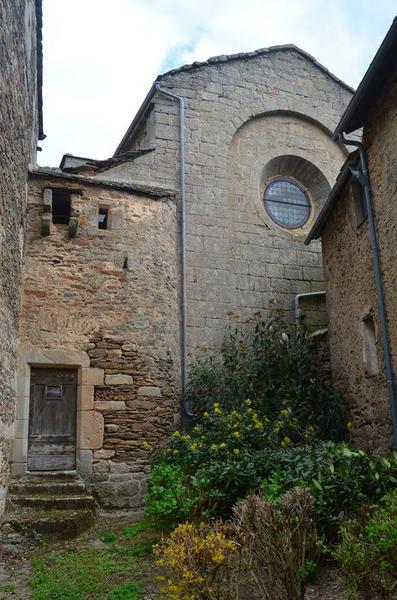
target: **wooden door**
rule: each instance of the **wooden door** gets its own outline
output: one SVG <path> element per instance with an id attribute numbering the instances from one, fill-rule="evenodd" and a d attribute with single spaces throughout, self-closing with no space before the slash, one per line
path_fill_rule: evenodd
<path id="1" fill-rule="evenodd" d="M 76 407 L 77 375 L 76 370 L 70 369 L 32 368 L 31 374 L 29 422 L 28 459 L 28 470 L 33 471 L 60 470 L 75 469 Z"/>

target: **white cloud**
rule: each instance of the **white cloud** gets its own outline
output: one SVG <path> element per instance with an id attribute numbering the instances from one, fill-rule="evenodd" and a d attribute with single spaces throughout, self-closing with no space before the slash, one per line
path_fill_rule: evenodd
<path id="1" fill-rule="evenodd" d="M 48 139 L 42 143 L 44 151 L 39 157 L 40 164 L 58 164 L 63 152 L 102 158 L 112 154 L 156 76 L 165 63 L 169 68 L 197 60 L 205 60 L 212 55 L 245 51 L 276 44 L 294 43 L 313 55 L 330 70 L 350 84 L 357 84 L 392 20 L 395 0 L 379 0 L 375 5 L 369 0 L 354 0 L 348 4 L 342 0 L 226 0 L 107 0 L 44 0 L 44 124 Z"/>

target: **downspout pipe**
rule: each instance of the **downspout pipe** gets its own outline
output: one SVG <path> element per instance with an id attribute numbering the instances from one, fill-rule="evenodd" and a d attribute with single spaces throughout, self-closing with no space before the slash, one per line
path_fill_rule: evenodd
<path id="1" fill-rule="evenodd" d="M 294 298 L 295 319 L 298 324 L 300 313 L 299 303 L 301 299 L 315 297 L 320 296 L 324 296 L 325 298 L 326 292 L 324 291 L 318 291 L 314 292 L 308 292 L 296 294 Z"/>
<path id="2" fill-rule="evenodd" d="M 368 222 L 373 263 L 378 307 L 379 313 L 382 336 L 386 375 L 392 421 L 394 446 L 397 450 L 397 410 L 396 389 L 395 380 L 391 356 L 389 332 L 388 327 L 381 266 L 373 209 L 371 189 L 366 156 L 364 148 L 361 142 L 346 139 L 342 133 L 337 136 L 345 145 L 357 147 L 359 151 L 361 172 L 355 173 L 353 170 L 353 175 L 357 178 L 363 189 L 368 217 Z"/>
<path id="3" fill-rule="evenodd" d="M 183 409 L 189 417 L 191 414 L 185 402 L 187 386 L 187 303 L 186 278 L 186 258 L 187 254 L 186 245 L 186 195 L 185 172 L 185 135 L 184 131 L 185 125 L 185 106 L 183 98 L 168 90 L 161 87 L 159 83 L 155 83 L 155 89 L 156 91 L 178 102 L 179 108 L 179 166 L 180 192 L 181 226 L 181 326 L 181 376 L 183 405 Z"/>

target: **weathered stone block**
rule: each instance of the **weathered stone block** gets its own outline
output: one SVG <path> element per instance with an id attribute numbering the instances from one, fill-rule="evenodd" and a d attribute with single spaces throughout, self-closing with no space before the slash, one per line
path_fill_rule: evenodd
<path id="1" fill-rule="evenodd" d="M 78 411 L 78 422 L 79 426 L 78 437 L 78 448 L 95 450 L 101 448 L 103 444 L 104 428 L 104 420 L 102 414 L 97 411 Z"/>
<path id="2" fill-rule="evenodd" d="M 80 395 L 79 400 L 80 400 L 79 405 L 79 410 L 92 410 L 94 407 L 94 385 L 81 385 L 78 390 Z"/>
<path id="3" fill-rule="evenodd" d="M 100 385 L 104 385 L 104 370 L 97 368 L 87 368 L 83 367 L 79 372 L 79 383 L 83 385 L 94 385 L 92 386 Z"/>
<path id="4" fill-rule="evenodd" d="M 138 396 L 159 397 L 161 397 L 161 390 L 159 387 L 151 386 L 146 386 L 144 387 L 139 387 L 137 393 Z"/>
<path id="5" fill-rule="evenodd" d="M 157 406 L 156 402 L 151 401 L 139 400 L 128 400 L 130 401 L 126 401 L 126 406 L 129 408 L 136 410 L 151 410 Z"/>
<path id="6" fill-rule="evenodd" d="M 122 374 L 116 374 L 112 375 L 106 375 L 105 378 L 105 384 L 108 385 L 132 385 L 133 383 L 133 377 L 128 375 Z"/>
<path id="7" fill-rule="evenodd" d="M 110 410 L 114 411 L 125 410 L 126 408 L 126 402 L 124 401 L 115 401 L 109 400 L 111 401 L 96 401 L 95 404 L 95 409 L 101 411 L 106 411 Z"/>
<path id="8" fill-rule="evenodd" d="M 96 451 L 95 451 L 93 455 L 94 459 L 108 459 L 112 458 L 115 454 L 115 450 L 101 449 Z"/>
<path id="9" fill-rule="evenodd" d="M 121 428 L 117 425 L 113 424 L 106 424 L 105 427 L 105 431 L 108 433 L 115 433 Z"/>
<path id="10" fill-rule="evenodd" d="M 82 448 L 76 450 L 76 465 L 78 472 L 82 475 L 91 475 L 92 471 L 93 454 L 91 449 L 80 449 Z"/>

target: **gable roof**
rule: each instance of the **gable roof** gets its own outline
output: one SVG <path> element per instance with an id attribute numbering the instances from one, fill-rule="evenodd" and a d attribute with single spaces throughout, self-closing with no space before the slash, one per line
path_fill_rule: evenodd
<path id="1" fill-rule="evenodd" d="M 141 149 L 124 153 L 117 156 L 102 160 L 95 159 L 73 155 L 69 153 L 63 155 L 59 168 L 63 171 L 77 174 L 88 169 L 96 173 L 100 173 L 125 162 L 132 161 L 139 156 L 154 151 L 154 148 L 141 148 Z"/>
<path id="2" fill-rule="evenodd" d="M 337 83 L 349 91 L 353 93 L 354 89 L 333 74 L 325 67 L 321 64 L 311 55 L 293 44 L 286 44 L 263 48 L 250 52 L 227 55 L 221 55 L 210 58 L 206 61 L 184 65 L 178 68 L 170 70 L 158 76 L 154 82 L 147 95 L 122 139 L 115 151 L 114 156 L 122 152 L 127 141 L 131 138 L 150 109 L 152 100 L 156 92 L 156 85 L 164 78 L 186 71 L 192 71 L 206 67 L 211 67 L 216 65 L 238 61 L 245 61 L 265 55 L 277 52 L 294 51 L 313 64 Z"/>
<path id="3" fill-rule="evenodd" d="M 311 55 L 293 44 L 286 44 L 282 45 L 276 45 L 259 49 L 249 52 L 241 53 L 237 53 L 229 55 L 222 55 L 211 57 L 208 60 L 200 62 L 194 62 L 168 71 L 158 77 L 157 81 L 167 76 L 176 74 L 185 71 L 190 71 L 209 66 L 225 63 L 229 63 L 242 60 L 248 60 L 252 58 L 256 58 L 271 53 L 283 51 L 294 51 L 302 56 L 307 60 L 311 62 L 336 82 L 344 87 L 349 91 L 354 92 L 354 89 L 340 79 L 332 73 L 324 66 L 320 63 Z"/>
<path id="4" fill-rule="evenodd" d="M 349 133 L 361 128 L 364 124 L 368 112 L 373 106 L 379 96 L 380 91 L 384 84 L 391 75 L 397 73 L 397 18 L 395 18 L 383 41 L 346 109 L 335 131 L 335 136 L 341 133 Z"/>
<path id="5" fill-rule="evenodd" d="M 138 195 L 148 196 L 153 198 L 162 199 L 172 198 L 176 195 L 176 191 L 156 186 L 145 185 L 138 183 L 131 183 L 93 177 L 79 174 L 69 173 L 62 171 L 58 168 L 44 167 L 36 167 L 28 170 L 31 178 L 41 178 L 65 181 L 68 182 L 78 182 L 89 185 L 114 189 Z"/>

